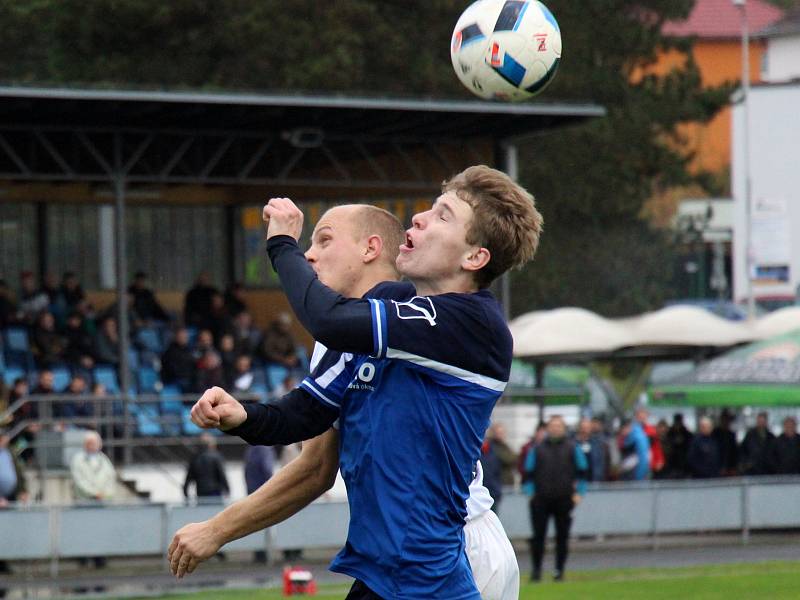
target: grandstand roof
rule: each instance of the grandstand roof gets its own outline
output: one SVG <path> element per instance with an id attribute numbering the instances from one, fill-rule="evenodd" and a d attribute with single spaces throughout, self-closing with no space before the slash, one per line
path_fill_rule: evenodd
<path id="1" fill-rule="evenodd" d="M 695 36 L 700 38 L 719 39 L 738 39 L 741 35 L 741 16 L 740 9 L 733 4 L 732 0 L 697 0 L 688 18 L 682 21 L 674 21 L 666 23 L 662 29 L 662 33 L 669 36 Z M 749 30 L 754 33 L 759 31 L 779 20 L 783 15 L 783 11 L 763 0 L 747 0 L 746 8 Z"/>
<path id="2" fill-rule="evenodd" d="M 187 130 L 202 129 L 262 131 L 287 130 L 300 127 L 322 129 L 329 134 L 384 137 L 401 136 L 433 138 L 444 136 L 459 138 L 481 137 L 506 138 L 604 115 L 603 107 L 587 103 L 508 103 L 479 101 L 364 97 L 149 91 L 0 87 L 0 124 L 114 127 Z"/>

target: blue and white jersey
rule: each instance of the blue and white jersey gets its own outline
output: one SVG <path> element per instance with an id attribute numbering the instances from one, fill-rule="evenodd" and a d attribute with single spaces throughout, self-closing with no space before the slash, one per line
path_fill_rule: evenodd
<path id="1" fill-rule="evenodd" d="M 312 374 L 300 384 L 319 400 L 340 410 L 340 468 L 347 487 L 351 518 L 347 542 L 330 568 L 361 580 L 385 599 L 480 599 L 464 549 L 463 531 L 469 487 L 492 410 L 505 387 L 511 363 L 512 340 L 496 300 L 487 292 L 416 297 L 411 284 L 381 284 L 368 294 L 371 304 L 374 347 L 372 356 L 315 351 Z"/>

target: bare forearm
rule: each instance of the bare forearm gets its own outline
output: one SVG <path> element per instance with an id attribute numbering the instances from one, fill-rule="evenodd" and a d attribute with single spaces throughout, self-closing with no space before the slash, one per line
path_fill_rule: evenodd
<path id="1" fill-rule="evenodd" d="M 330 431 L 306 443 L 300 456 L 291 462 L 257 490 L 247 497 L 233 504 L 211 519 L 209 523 L 223 544 L 284 521 L 299 511 L 330 488 L 338 466 L 338 438 L 334 432 Z"/>

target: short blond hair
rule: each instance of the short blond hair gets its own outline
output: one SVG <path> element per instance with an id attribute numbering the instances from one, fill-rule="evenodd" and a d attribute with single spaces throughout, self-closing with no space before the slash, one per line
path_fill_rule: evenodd
<path id="1" fill-rule="evenodd" d="M 365 204 L 359 205 L 353 230 L 358 239 L 363 239 L 372 235 L 379 235 L 383 243 L 381 256 L 391 267 L 396 269 L 395 264 L 399 251 L 400 246 L 405 242 L 405 230 L 399 219 L 392 213 L 379 207 Z"/>
<path id="2" fill-rule="evenodd" d="M 453 192 L 462 200 L 468 203 L 474 212 L 467 233 L 467 244 L 479 245 L 488 249 L 491 256 L 489 263 L 475 274 L 479 288 L 486 288 L 498 277 L 512 268 L 519 268 L 532 259 L 537 249 L 543 226 L 543 218 L 536 208 L 533 196 L 506 174 L 484 165 L 470 167 L 443 183 L 442 192 Z"/>

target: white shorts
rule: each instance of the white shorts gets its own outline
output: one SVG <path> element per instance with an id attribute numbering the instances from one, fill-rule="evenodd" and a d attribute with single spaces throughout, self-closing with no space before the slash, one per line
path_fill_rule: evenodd
<path id="1" fill-rule="evenodd" d="M 466 523 L 464 529 L 466 544 L 466 550 L 476 584 L 483 600 L 518 600 L 520 583 L 519 568 L 513 548 L 499 519 L 492 510 L 487 511 Z"/>

